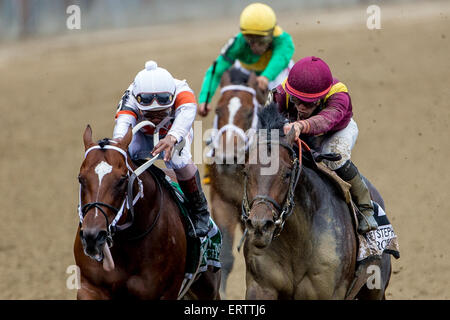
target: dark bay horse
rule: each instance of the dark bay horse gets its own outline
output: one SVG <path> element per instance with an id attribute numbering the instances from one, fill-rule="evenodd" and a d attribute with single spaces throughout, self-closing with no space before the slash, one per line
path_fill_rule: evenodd
<path id="1" fill-rule="evenodd" d="M 248 232 L 244 245 L 244 254 L 246 265 L 246 299 L 345 299 L 355 280 L 357 261 L 357 239 L 350 210 L 345 200 L 328 178 L 303 164 L 300 145 L 300 157 L 293 147 L 301 143 L 292 129 L 286 137 L 283 132 L 284 117 L 279 114 L 276 105 L 272 104 L 260 111 L 260 129 L 267 129 L 271 134 L 259 137 L 258 142 L 253 145 L 245 170 L 244 188 L 243 215 Z M 384 252 L 382 258 L 373 263 L 380 268 L 380 286 L 371 290 L 365 282 L 355 296 L 359 299 L 385 299 L 384 293 L 390 279 L 390 256 Z M 261 169 L 268 166 L 260 164 L 260 152 L 253 152 L 262 146 L 270 153 L 277 152 L 278 168 L 274 174 L 262 174 Z M 380 197 L 376 202 L 383 203 Z"/>
<path id="2" fill-rule="evenodd" d="M 77 294 L 77 299 L 104 299 L 121 298 L 144 299 L 178 299 L 184 277 L 187 251 L 187 243 L 184 223 L 179 208 L 166 188 L 147 170 L 141 173 L 137 179 L 130 179 L 137 167 L 130 159 L 127 150 L 132 138 L 131 127 L 124 138 L 117 140 L 104 139 L 97 144 L 92 141 L 92 131 L 89 125 L 84 133 L 85 158 L 81 166 L 79 175 L 80 191 L 80 223 L 74 244 L 74 256 L 81 273 L 81 286 Z M 199 279 L 191 286 L 191 297 L 202 299 L 219 299 L 220 272 L 214 273 L 209 270 L 200 275 Z"/>
<path id="3" fill-rule="evenodd" d="M 210 177 L 210 197 L 211 213 L 214 219 L 222 233 L 223 240 L 221 252 L 222 275 L 221 286 L 221 296 L 225 297 L 226 283 L 227 279 L 233 267 L 234 259 L 232 252 L 236 227 L 240 222 L 240 215 L 243 187 L 243 177 L 241 173 L 244 166 L 246 155 L 252 139 L 249 129 L 256 130 L 257 120 L 257 110 L 265 101 L 268 92 L 261 92 L 258 88 L 255 73 L 246 74 L 235 68 L 231 68 L 224 73 L 221 79 L 221 96 L 215 109 L 214 127 L 215 131 L 210 144 L 212 164 L 207 165 Z"/>

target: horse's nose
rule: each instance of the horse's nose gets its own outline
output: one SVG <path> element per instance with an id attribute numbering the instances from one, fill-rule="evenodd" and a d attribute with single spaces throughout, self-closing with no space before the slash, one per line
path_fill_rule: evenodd
<path id="1" fill-rule="evenodd" d="M 106 230 L 90 229 L 83 229 L 85 230 L 80 230 L 80 237 L 85 248 L 87 252 L 95 253 L 99 248 L 101 248 L 106 241 L 107 237 L 107 233 Z"/>

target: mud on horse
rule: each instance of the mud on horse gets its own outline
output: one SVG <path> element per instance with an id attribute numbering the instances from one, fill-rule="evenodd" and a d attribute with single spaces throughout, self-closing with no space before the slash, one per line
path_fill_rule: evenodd
<path id="1" fill-rule="evenodd" d="M 275 104 L 271 104 L 259 113 L 260 129 L 265 129 L 273 134 L 262 137 L 252 147 L 245 170 L 243 210 L 243 218 L 248 232 L 244 245 L 244 254 L 246 266 L 246 299 L 345 299 L 355 279 L 357 240 L 350 210 L 345 200 L 327 177 L 302 163 L 302 144 L 293 130 L 285 136 L 282 130 L 285 118 L 279 114 Z M 382 299 L 390 278 L 390 256 L 384 253 L 380 263 L 381 275 L 381 285 L 379 289 L 369 290 L 366 284 L 357 292 L 356 299 Z M 261 163 L 255 150 L 262 147 L 267 148 L 269 153 L 277 152 L 278 170 L 273 174 L 261 174 L 261 170 L 269 165 Z M 299 146 L 298 156 L 295 146 Z"/>
<path id="2" fill-rule="evenodd" d="M 92 141 L 92 131 L 89 125 L 84 133 L 85 158 L 81 166 L 78 178 L 80 185 L 79 205 L 80 223 L 74 244 L 74 256 L 81 273 L 81 286 L 77 294 L 77 299 L 103 299 L 122 298 L 145 299 L 178 299 L 184 275 L 186 259 L 186 233 L 180 210 L 169 191 L 146 169 L 136 179 L 135 172 L 137 167 L 130 159 L 127 152 L 128 146 L 132 138 L 131 127 L 124 138 L 117 140 L 104 139 L 97 144 Z M 202 299 L 219 299 L 220 272 L 214 273 L 208 270 L 193 284 L 190 291 L 192 296 Z"/>
<path id="3" fill-rule="evenodd" d="M 242 171 L 251 141 L 251 130 L 255 131 L 257 124 L 257 112 L 259 108 L 265 101 L 268 92 L 261 92 L 258 87 L 255 73 L 246 74 L 235 68 L 231 68 L 223 74 L 220 85 L 221 89 L 221 96 L 216 106 L 212 137 L 209 144 L 210 152 L 209 156 L 212 163 L 205 166 L 209 176 L 211 214 L 222 233 L 223 239 L 221 254 L 222 273 L 221 288 L 221 297 L 225 296 L 227 278 L 232 269 L 234 261 L 233 253 L 234 235 L 236 226 L 240 224 L 240 211 L 242 199 L 243 181 Z"/>

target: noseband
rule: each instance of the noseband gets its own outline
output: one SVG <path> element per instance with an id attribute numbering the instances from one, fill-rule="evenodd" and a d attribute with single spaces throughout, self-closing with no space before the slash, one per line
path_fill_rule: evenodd
<path id="1" fill-rule="evenodd" d="M 274 199 L 266 195 L 256 195 L 249 203 L 247 192 L 247 183 L 248 177 L 245 175 L 244 182 L 244 195 L 242 205 L 242 214 L 241 219 L 245 222 L 248 220 L 251 209 L 255 206 L 260 203 L 264 204 L 269 207 L 273 215 L 277 232 L 274 233 L 274 237 L 278 237 L 281 232 L 287 219 L 292 213 L 295 205 L 294 196 L 294 192 L 300 176 L 301 170 L 302 145 L 307 145 L 298 138 L 299 154 L 299 158 L 292 147 L 285 143 L 267 140 L 259 143 L 260 144 L 276 143 L 285 148 L 290 152 L 293 159 L 293 166 L 285 202 L 282 206 Z"/>

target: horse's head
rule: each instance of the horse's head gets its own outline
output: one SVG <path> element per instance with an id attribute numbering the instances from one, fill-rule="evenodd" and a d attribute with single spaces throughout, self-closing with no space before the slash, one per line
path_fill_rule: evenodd
<path id="1" fill-rule="evenodd" d="M 294 202 L 294 190 L 300 174 L 301 167 L 296 153 L 293 147 L 298 141 L 293 128 L 287 136 L 283 134 L 284 117 L 279 113 L 275 103 L 263 108 L 259 114 L 260 123 L 258 132 L 265 128 L 268 133 L 266 137 L 258 135 L 259 142 L 253 145 L 245 170 L 243 210 L 243 217 L 247 230 L 250 244 L 260 248 L 267 247 L 275 236 L 279 234 L 287 217 L 292 213 Z M 265 152 L 272 153 L 276 152 L 279 156 L 272 160 L 277 161 L 278 171 L 272 174 L 264 174 L 263 168 L 274 165 L 260 160 L 261 152 L 255 152 L 259 148 L 264 148 Z"/>
<path id="2" fill-rule="evenodd" d="M 245 159 L 245 155 L 251 143 L 251 136 L 250 129 L 256 130 L 257 120 L 257 110 L 264 100 L 258 88 L 256 77 L 254 73 L 247 74 L 240 70 L 235 68 L 231 68 L 224 73 L 221 80 L 221 96 L 216 107 L 216 114 L 214 120 L 214 129 L 218 130 L 213 136 L 212 142 L 214 150 L 214 156 L 216 163 L 223 164 L 244 163 Z"/>
<path id="3" fill-rule="evenodd" d="M 111 229 L 120 218 L 123 212 L 125 205 L 128 182 L 128 174 L 130 169 L 127 159 L 127 149 L 132 137 L 131 127 L 123 138 L 119 140 L 114 140 L 104 139 L 95 144 L 92 140 L 92 130 L 88 125 L 83 136 L 85 151 L 85 158 L 81 166 L 78 178 L 80 185 L 79 213 L 80 215 L 80 237 L 85 254 L 98 261 L 102 261 L 106 250 L 109 254 L 108 243 L 111 239 Z"/>

